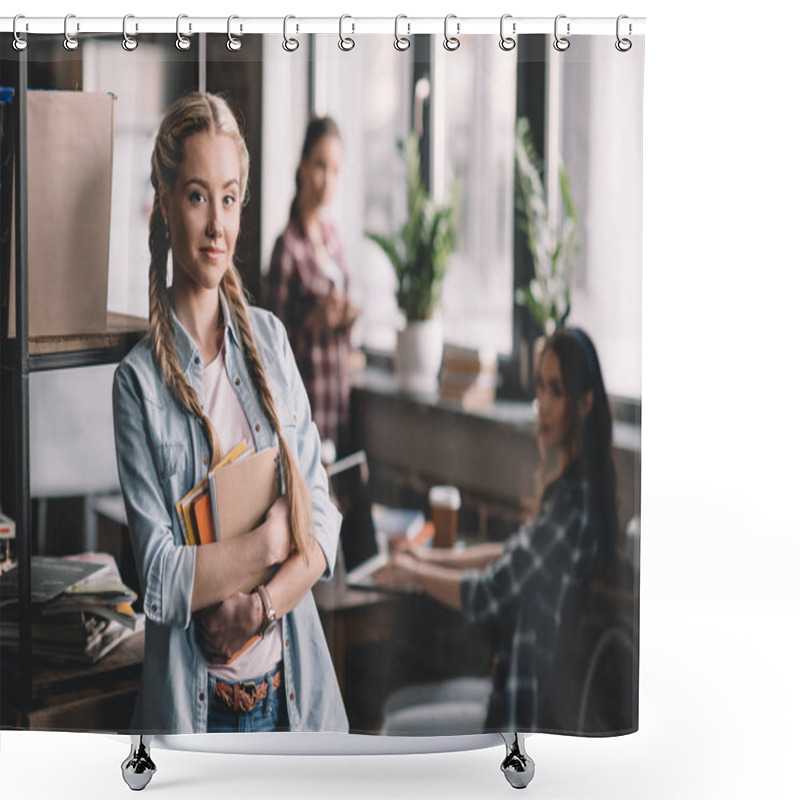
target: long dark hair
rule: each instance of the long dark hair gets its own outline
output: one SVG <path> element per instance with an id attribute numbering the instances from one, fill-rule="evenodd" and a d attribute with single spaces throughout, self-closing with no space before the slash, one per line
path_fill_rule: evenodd
<path id="1" fill-rule="evenodd" d="M 341 140 L 341 135 L 338 125 L 331 117 L 315 117 L 310 120 L 307 126 L 300 161 L 301 165 L 309 157 L 318 141 L 329 135 Z M 299 197 L 301 189 L 300 166 L 298 165 L 295 176 L 295 194 L 290 209 L 290 222 L 299 222 Z"/>
<path id="2" fill-rule="evenodd" d="M 577 328 L 559 328 L 546 342 L 542 355 L 548 351 L 553 352 L 558 359 L 566 397 L 565 445 L 569 454 L 567 472 L 589 482 L 592 515 L 598 526 L 599 540 L 599 556 L 598 569 L 604 572 L 608 578 L 613 578 L 618 560 L 621 532 L 618 519 L 616 489 L 616 472 L 612 455 L 612 419 L 610 407 L 595 346 L 585 332 Z M 582 419 L 579 410 L 579 401 L 591 391 L 593 395 L 592 407 L 588 415 Z"/>

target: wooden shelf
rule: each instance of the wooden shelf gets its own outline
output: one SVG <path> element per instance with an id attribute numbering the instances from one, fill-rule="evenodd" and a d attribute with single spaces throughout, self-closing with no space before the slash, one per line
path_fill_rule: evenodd
<path id="1" fill-rule="evenodd" d="M 19 695 L 16 688 L 20 681 L 18 661 L 16 657 L 4 654 L 3 663 L 3 694 L 0 718 L 0 728 L 50 730 L 117 730 L 124 731 L 128 728 L 139 683 L 144 652 L 145 632 L 141 631 L 122 642 L 109 654 L 93 665 L 71 664 L 33 659 L 31 703 L 27 711 L 18 707 Z"/>
<path id="2" fill-rule="evenodd" d="M 148 325 L 148 320 L 137 317 L 109 312 L 107 316 L 107 326 L 105 331 L 65 336 L 46 336 L 32 337 L 29 342 L 29 352 L 30 356 L 39 355 L 47 355 L 88 350 L 114 349 L 125 345 L 131 337 L 139 338 L 146 332 Z"/>
<path id="3" fill-rule="evenodd" d="M 110 312 L 107 317 L 107 326 L 104 331 L 64 336 L 38 336 L 29 338 L 29 363 L 31 371 L 71 368 L 118 362 L 145 334 L 148 328 L 148 321 L 142 318 Z"/>

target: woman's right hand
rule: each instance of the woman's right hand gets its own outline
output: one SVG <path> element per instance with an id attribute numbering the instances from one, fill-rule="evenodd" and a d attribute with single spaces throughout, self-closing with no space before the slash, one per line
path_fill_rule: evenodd
<path id="1" fill-rule="evenodd" d="M 293 545 L 289 520 L 289 508 L 286 496 L 278 497 L 270 508 L 263 524 L 256 529 L 262 536 L 265 544 L 267 556 L 267 566 L 281 565 L 289 556 L 293 549 Z"/>

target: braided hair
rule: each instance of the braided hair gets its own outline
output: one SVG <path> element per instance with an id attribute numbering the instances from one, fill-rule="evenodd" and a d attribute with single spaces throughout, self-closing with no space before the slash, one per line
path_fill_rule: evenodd
<path id="1" fill-rule="evenodd" d="M 237 120 L 226 101 L 220 96 L 209 93 L 191 92 L 181 97 L 170 109 L 161 122 L 151 160 L 151 181 L 155 195 L 149 226 L 149 244 L 151 256 L 149 275 L 149 307 L 150 339 L 155 360 L 166 384 L 176 402 L 200 421 L 211 452 L 211 469 L 223 456 L 218 435 L 202 407 L 196 392 L 182 371 L 176 355 L 174 337 L 170 320 L 170 305 L 167 290 L 167 261 L 170 243 L 160 200 L 173 189 L 184 156 L 186 140 L 194 134 L 205 133 L 228 136 L 235 142 L 240 162 L 242 195 L 246 203 L 249 168 L 249 154 Z M 307 561 L 309 550 L 308 536 L 313 535 L 310 497 L 304 480 L 282 433 L 277 409 L 256 344 L 248 317 L 246 297 L 238 270 L 230 263 L 220 283 L 220 289 L 227 301 L 242 342 L 246 363 L 257 390 L 261 406 L 277 435 L 289 509 L 290 527 L 295 548 Z"/>

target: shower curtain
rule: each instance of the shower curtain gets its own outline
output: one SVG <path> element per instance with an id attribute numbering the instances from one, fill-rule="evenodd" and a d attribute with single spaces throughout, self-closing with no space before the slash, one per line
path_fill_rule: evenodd
<path id="1" fill-rule="evenodd" d="M 368 33 L 346 16 L 327 32 L 310 32 L 295 17 L 283 20 L 280 33 L 250 33 L 230 18 L 226 33 L 205 33 L 178 19 L 176 33 L 154 33 L 129 18 L 116 33 L 73 34 L 78 46 L 64 47 L 64 35 L 28 33 L 28 47 L 18 52 L 11 32 L 0 38 L 0 135 L 2 142 L 2 428 L 0 658 L 3 727 L 52 730 L 178 733 L 249 729 L 254 711 L 280 702 L 275 728 L 409 736 L 541 731 L 583 735 L 622 735 L 638 728 L 643 35 L 625 39 L 625 25 L 580 36 L 556 19 L 554 33 L 528 33 L 509 18 L 493 33 L 470 33 L 467 20 L 440 20 L 440 32 L 416 32 L 400 17 L 383 33 Z M 290 456 L 308 488 L 322 576 L 286 602 L 272 573 L 237 591 L 250 597 L 255 623 L 242 655 L 219 654 L 225 598 L 196 609 L 198 548 L 229 538 L 221 526 L 223 467 L 213 462 L 204 414 L 220 413 L 208 382 L 215 364 L 245 426 L 219 436 L 259 451 L 279 445 L 275 493 L 289 495 Z M 200 406 L 191 406 L 157 366 L 153 275 L 159 247 L 166 248 L 164 299 L 219 290 L 198 265 L 224 260 L 240 277 L 256 348 L 277 410 L 269 416 L 230 295 L 220 293 L 217 350 L 205 352 L 179 302 L 164 307 L 176 360 Z M 238 134 L 217 124 L 179 135 L 174 112 L 193 92 L 223 98 Z M 168 179 L 166 204 L 154 191 L 155 163 L 168 134 L 177 138 L 178 178 Z M 210 132 L 233 143 L 187 174 L 192 139 Z M 231 496 L 238 508 L 260 492 L 239 483 Z M 192 215 L 220 200 L 189 240 Z M 228 223 L 236 215 L 231 252 L 222 253 Z M 246 530 L 260 526 L 269 505 L 266 500 Z M 237 168 L 219 184 L 213 183 L 228 162 Z"/>

